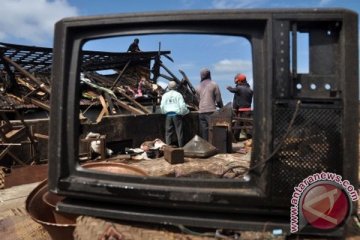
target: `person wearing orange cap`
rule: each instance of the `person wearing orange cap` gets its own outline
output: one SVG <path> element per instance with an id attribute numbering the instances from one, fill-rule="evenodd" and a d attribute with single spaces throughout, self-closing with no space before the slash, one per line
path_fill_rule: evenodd
<path id="1" fill-rule="evenodd" d="M 234 93 L 233 103 L 233 107 L 235 114 L 236 112 L 237 117 L 242 117 L 247 118 L 251 117 L 251 107 L 253 95 L 253 91 L 248 83 L 244 74 L 239 73 L 235 75 L 234 81 L 236 85 L 235 87 L 228 86 L 227 88 L 230 92 Z M 235 140 L 239 140 L 240 130 L 241 129 L 235 129 L 234 134 Z M 250 132 L 245 129 L 246 135 L 247 133 L 247 138 L 250 138 L 251 136 Z M 235 126 L 235 127 L 239 126 L 239 124 L 238 120 Z"/>

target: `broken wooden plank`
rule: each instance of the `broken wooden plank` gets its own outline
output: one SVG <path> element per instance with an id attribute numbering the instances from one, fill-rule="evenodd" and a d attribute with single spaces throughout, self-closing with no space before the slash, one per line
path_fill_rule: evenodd
<path id="1" fill-rule="evenodd" d="M 101 121 L 104 115 L 106 115 L 107 109 L 103 108 L 102 109 L 98 116 L 96 120 L 96 123 L 102 122 Z"/>
<path id="2" fill-rule="evenodd" d="M 33 104 L 49 112 L 50 111 L 50 107 L 49 105 L 44 103 L 44 102 L 38 100 L 30 97 L 24 97 L 24 100 L 29 103 Z"/>
<path id="3" fill-rule="evenodd" d="M 120 79 L 121 77 L 124 73 L 127 68 L 131 62 L 131 60 L 129 60 L 121 71 L 118 76 L 115 80 L 113 84 L 110 89 L 113 90 L 116 85 Z"/>
<path id="4" fill-rule="evenodd" d="M 99 99 L 102 106 L 104 110 L 104 114 L 107 115 L 109 115 L 108 106 L 108 105 L 105 100 L 103 96 L 101 95 L 99 95 Z"/>
<path id="5" fill-rule="evenodd" d="M 121 107 L 134 114 L 147 114 L 142 111 L 129 105 L 122 101 L 118 99 L 114 99 L 120 107 Z"/>
<path id="6" fill-rule="evenodd" d="M 144 113 L 150 114 L 151 112 L 147 109 L 141 104 L 139 103 L 135 100 L 125 93 L 120 91 L 118 91 L 119 94 L 123 97 L 124 97 L 133 104 L 137 107 L 141 109 Z"/>

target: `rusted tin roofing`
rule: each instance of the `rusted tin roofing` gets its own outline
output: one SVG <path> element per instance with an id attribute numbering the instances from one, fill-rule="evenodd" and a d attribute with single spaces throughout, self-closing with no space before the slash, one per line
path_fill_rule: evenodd
<path id="1" fill-rule="evenodd" d="M 25 70 L 31 73 L 46 73 L 50 74 L 52 63 L 52 48 L 48 48 L 4 43 L 0 42 L 0 53 L 8 57 L 13 61 L 21 66 Z M 112 52 L 90 51 L 83 51 L 83 65 L 82 63 L 83 70 L 90 71 L 115 68 L 122 68 L 130 59 L 132 63 L 146 62 L 160 55 L 170 54 L 170 51 L 165 51 L 133 52 L 135 53 L 127 52 Z M 0 61 L 0 70 L 4 70 L 4 65 Z"/>
<path id="2" fill-rule="evenodd" d="M 1 98 L 0 101 L 0 109 L 3 110 L 10 110 L 12 109 L 11 105 L 12 105 L 16 108 L 14 109 L 38 109 L 38 107 L 36 105 L 28 103 L 23 103 L 25 102 L 20 99 L 19 99 L 15 96 L 10 94 L 3 95 L 3 96 L 6 100 L 7 101 L 3 101 Z"/>

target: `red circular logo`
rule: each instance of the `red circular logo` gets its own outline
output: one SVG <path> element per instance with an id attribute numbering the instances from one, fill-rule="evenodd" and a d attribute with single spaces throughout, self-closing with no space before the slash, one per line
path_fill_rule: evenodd
<path id="1" fill-rule="evenodd" d="M 302 202 L 302 209 L 303 215 L 307 221 L 309 223 L 314 227 L 320 229 L 332 229 L 342 224 L 345 219 L 348 215 L 350 209 L 349 204 L 348 198 L 344 191 L 334 185 L 326 183 L 321 183 L 312 187 L 305 195 Z"/>

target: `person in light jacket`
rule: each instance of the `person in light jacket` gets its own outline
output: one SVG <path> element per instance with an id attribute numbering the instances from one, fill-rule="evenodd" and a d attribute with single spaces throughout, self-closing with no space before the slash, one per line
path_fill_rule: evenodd
<path id="1" fill-rule="evenodd" d="M 177 91 L 176 90 L 177 85 L 175 81 L 170 81 L 168 84 L 168 90 L 162 97 L 160 105 L 161 113 L 166 114 L 165 131 L 165 138 L 166 144 L 171 145 L 172 143 L 172 137 L 175 132 L 176 134 L 179 148 L 184 146 L 183 131 L 183 116 L 190 112 L 189 111 L 186 105 L 182 94 Z"/>

